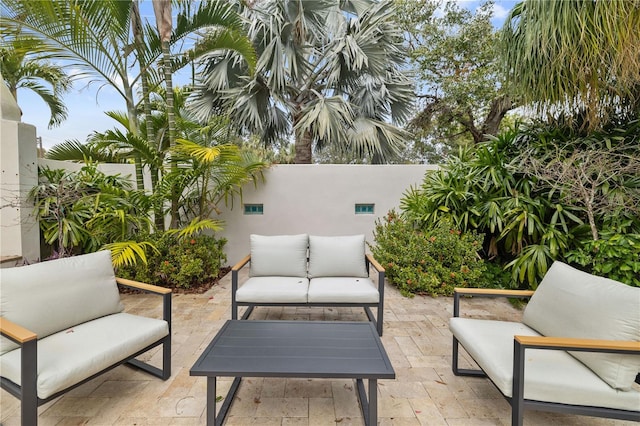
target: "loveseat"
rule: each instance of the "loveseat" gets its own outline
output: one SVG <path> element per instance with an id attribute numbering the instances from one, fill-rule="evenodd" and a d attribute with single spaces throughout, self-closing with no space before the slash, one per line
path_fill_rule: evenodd
<path id="1" fill-rule="evenodd" d="M 512 425 L 522 425 L 524 410 L 529 409 L 640 421 L 640 388 L 637 384 L 640 367 L 640 289 L 605 278 L 592 275 L 556 261 L 548 271 L 536 291 L 473 289 L 456 289 L 454 297 L 454 317 L 450 319 L 449 327 L 453 335 L 453 372 L 457 375 L 486 375 L 512 405 Z M 460 313 L 461 297 L 501 297 L 530 298 L 520 322 L 501 321 L 464 317 Z M 481 369 L 463 369 L 458 367 L 460 344 Z"/>
<path id="2" fill-rule="evenodd" d="M 125 362 L 166 380 L 171 375 L 171 290 L 115 277 L 109 250 L 50 261 L 25 266 L 0 270 L 0 333 L 0 386 L 21 400 L 21 421 L 24 426 L 37 426 L 37 407 Z M 163 320 L 124 313 L 117 285 L 163 296 Z M 133 358 L 159 345 L 163 346 L 162 370 Z"/>
<path id="3" fill-rule="evenodd" d="M 248 319 L 255 306 L 306 306 L 329 307 L 363 307 L 370 321 L 374 322 L 380 336 L 383 332 L 384 282 L 385 269 L 369 254 L 365 253 L 365 235 L 335 236 L 317 236 L 304 234 L 267 236 L 252 234 L 250 238 L 250 254 L 232 267 L 232 319 L 238 319 L 238 306 L 248 306 L 241 319 Z M 246 264 L 250 265 L 249 278 L 243 283 L 239 283 L 239 272 Z M 377 287 L 369 277 L 370 266 L 378 272 Z M 378 309 L 375 317 L 371 310 L 372 306 Z"/>

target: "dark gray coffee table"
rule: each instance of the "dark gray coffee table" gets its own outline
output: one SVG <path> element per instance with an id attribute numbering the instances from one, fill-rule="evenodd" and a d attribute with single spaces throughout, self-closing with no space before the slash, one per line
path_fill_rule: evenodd
<path id="1" fill-rule="evenodd" d="M 277 321 L 231 320 L 226 322 L 190 370 L 190 376 L 207 376 L 207 425 L 222 425 L 238 388 L 242 377 L 348 378 L 355 379 L 365 424 L 377 425 L 377 379 L 395 379 L 395 373 L 375 328 L 371 322 Z M 235 378 L 216 419 L 216 380 L 218 376 Z M 368 379 L 368 397 L 363 383 L 363 379 Z"/>

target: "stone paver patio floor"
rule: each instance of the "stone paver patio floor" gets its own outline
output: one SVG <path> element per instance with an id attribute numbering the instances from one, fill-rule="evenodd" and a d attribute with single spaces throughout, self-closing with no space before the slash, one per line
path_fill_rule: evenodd
<path id="1" fill-rule="evenodd" d="M 451 336 L 447 324 L 452 312 L 452 298 L 416 297 L 408 300 L 387 284 L 385 299 L 384 335 L 382 340 L 396 372 L 396 379 L 378 381 L 379 425 L 510 425 L 510 406 L 486 378 L 455 377 L 451 371 Z M 189 369 L 230 315 L 230 273 L 217 285 L 202 295 L 178 294 L 173 295 L 173 354 L 171 379 L 163 381 L 127 366 L 121 366 L 39 408 L 39 426 L 102 425 L 205 425 L 206 378 L 189 376 Z M 353 380 L 250 378 L 243 381 L 228 418 L 226 425 L 363 425 Z M 256 308 L 251 319 L 330 320 L 366 321 L 363 309 L 310 308 Z M 527 411 L 524 425 L 621 425 L 634 423 L 587 417 Z M 485 299 L 464 302 L 463 312 L 479 317 L 519 320 L 521 312 L 504 300 Z M 124 295 L 128 312 L 161 317 L 161 299 L 144 295 Z M 20 425 L 19 401 L 3 390 L 0 394 L 1 426 Z M 156 350 L 141 357 L 160 365 L 161 353 Z M 217 393 L 224 396 L 232 379 L 221 379 Z M 462 359 L 461 366 L 472 366 Z"/>

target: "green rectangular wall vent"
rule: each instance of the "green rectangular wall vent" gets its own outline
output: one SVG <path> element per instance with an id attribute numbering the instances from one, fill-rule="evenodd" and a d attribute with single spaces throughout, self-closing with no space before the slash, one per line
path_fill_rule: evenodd
<path id="1" fill-rule="evenodd" d="M 355 214 L 374 214 L 374 204 L 355 204 Z"/>
<path id="2" fill-rule="evenodd" d="M 247 215 L 263 215 L 263 204 L 244 204 L 244 214 Z"/>

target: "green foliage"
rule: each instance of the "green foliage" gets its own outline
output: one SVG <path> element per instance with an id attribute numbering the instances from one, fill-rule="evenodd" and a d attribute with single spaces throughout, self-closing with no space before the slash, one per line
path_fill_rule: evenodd
<path id="1" fill-rule="evenodd" d="M 580 248 L 567 253 L 567 259 L 584 267 L 594 274 L 607 277 L 640 288 L 640 233 L 603 233 L 600 240 L 586 240 Z"/>
<path id="2" fill-rule="evenodd" d="M 593 129 L 606 125 L 610 118 L 637 110 L 640 100 L 640 31 L 640 9 L 638 1 L 554 1 L 524 0 L 515 5 L 507 18 L 503 29 L 501 46 L 504 72 L 508 75 L 509 85 L 524 102 L 542 117 L 560 114 L 583 115 L 585 127 Z"/>
<path id="3" fill-rule="evenodd" d="M 147 264 L 127 265 L 121 265 L 118 270 L 118 276 L 165 287 L 190 289 L 217 278 L 221 268 L 226 261 L 226 256 L 222 250 L 227 241 L 206 235 L 202 235 L 180 238 L 174 233 L 164 232 L 145 237 L 157 250 L 147 253 Z"/>
<path id="4" fill-rule="evenodd" d="M 211 53 L 202 59 L 201 84 L 195 88 L 190 108 L 200 120 L 224 112 L 241 131 L 259 134 L 263 143 L 267 144 L 291 137 L 295 140 L 295 163 L 311 163 L 313 150 L 331 145 L 344 154 L 377 162 L 387 161 L 401 151 L 407 133 L 394 125 L 405 122 L 412 110 L 413 84 L 403 68 L 407 57 L 402 45 L 403 34 L 393 21 L 396 11 L 392 1 L 360 0 L 354 3 L 335 0 L 300 1 L 286 0 L 267 0 L 252 3 L 240 1 L 239 10 L 247 24 L 247 31 L 258 55 L 255 72 L 251 75 L 248 68 L 239 62 L 234 53 Z"/>
<path id="5" fill-rule="evenodd" d="M 472 12 L 458 2 L 442 0 L 395 0 L 400 12 L 394 18 L 406 33 L 411 55 L 411 63 L 419 79 L 418 91 L 420 95 L 417 114 L 413 117 L 410 123 L 418 138 L 415 147 L 427 156 L 429 145 L 441 143 L 449 147 L 479 142 L 485 139 L 485 134 L 496 135 L 505 113 L 516 106 L 504 84 L 504 74 L 500 68 L 499 43 L 499 34 L 492 24 L 492 2 L 485 2 Z"/>
<path id="6" fill-rule="evenodd" d="M 18 89 L 27 89 L 33 91 L 46 103 L 50 110 L 51 116 L 49 123 L 49 128 L 60 125 L 67 117 L 67 109 L 61 99 L 62 95 L 71 89 L 72 83 L 71 78 L 65 74 L 62 67 L 50 62 L 51 57 L 55 57 L 56 53 L 35 38 L 21 33 L 19 28 L 9 34 L 3 34 L 0 50 L 0 73 L 11 94 L 18 102 Z"/>
<path id="7" fill-rule="evenodd" d="M 100 249 L 105 244 L 117 241 L 125 241 L 131 235 L 149 226 L 147 218 L 144 194 L 130 189 L 130 183 L 120 176 L 108 176 L 98 170 L 95 164 L 88 164 L 76 172 L 70 172 L 45 168 L 39 170 L 39 184 L 30 191 L 30 199 L 35 203 L 35 212 L 45 243 L 55 246 L 55 256 L 62 257 L 69 255 L 73 252 L 92 252 Z"/>
<path id="8" fill-rule="evenodd" d="M 640 233 L 640 147 L 638 143 L 640 123 L 637 119 L 612 125 L 603 131 L 586 134 L 564 125 L 517 127 L 470 149 L 461 150 L 438 170 L 427 174 L 421 187 L 408 190 L 401 202 L 402 215 L 420 230 L 448 219 L 463 233 L 475 231 L 484 236 L 483 253 L 486 258 L 506 267 L 511 273 L 513 285 L 535 289 L 553 260 L 563 260 L 590 267 L 593 272 L 610 276 L 629 284 L 636 283 L 639 252 L 632 236 Z"/>
<path id="9" fill-rule="evenodd" d="M 482 285 L 481 279 L 484 269 L 483 261 L 478 257 L 477 252 L 481 246 L 478 236 L 472 233 L 464 233 L 452 228 L 450 223 L 443 220 L 432 226 L 419 230 L 414 228 L 411 222 L 404 219 L 392 210 L 382 221 L 378 220 L 374 233 L 375 245 L 371 246 L 372 255 L 386 268 L 386 275 L 390 282 L 399 288 L 403 295 L 410 296 L 414 294 L 451 295 L 454 287 L 473 287 Z"/>
<path id="10" fill-rule="evenodd" d="M 150 248 L 155 250 L 155 247 L 149 242 L 124 241 L 120 242 L 117 242 L 106 244 L 103 248 L 111 251 L 112 257 L 112 262 L 115 269 L 126 265 L 133 267 L 137 264 L 139 259 L 145 266 L 147 263 L 146 249 Z"/>

